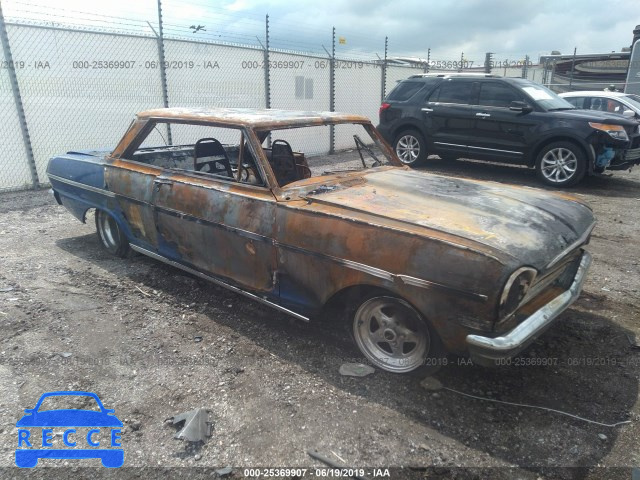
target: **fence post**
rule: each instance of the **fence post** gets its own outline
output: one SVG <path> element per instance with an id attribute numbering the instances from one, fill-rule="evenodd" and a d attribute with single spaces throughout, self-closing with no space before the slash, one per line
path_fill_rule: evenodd
<path id="1" fill-rule="evenodd" d="M 550 67 L 551 63 L 549 59 L 545 57 L 544 61 L 543 74 L 543 78 L 542 83 L 543 85 L 548 87 L 549 88 L 550 81 L 549 76 L 550 78 Z"/>
<path id="2" fill-rule="evenodd" d="M 424 69 L 424 73 L 429 73 L 430 63 L 430 56 L 431 50 L 432 49 L 428 48 L 427 57 L 427 61 L 426 65 Z"/>
<path id="3" fill-rule="evenodd" d="M 572 85 L 574 73 L 575 62 L 577 50 L 577 47 L 574 47 L 574 51 L 572 61 L 571 67 L 570 78 L 569 82 L 570 92 L 572 89 Z"/>
<path id="4" fill-rule="evenodd" d="M 556 68 L 557 60 L 555 57 L 553 60 L 551 72 L 550 74 L 549 85 L 546 86 L 552 90 L 553 90 L 552 86 L 554 85 L 554 79 Z"/>
<path id="5" fill-rule="evenodd" d="M 386 35 L 385 39 L 384 58 L 382 66 L 381 75 L 381 103 L 384 99 L 386 94 L 386 75 L 387 65 L 388 43 L 388 38 Z"/>
<path id="6" fill-rule="evenodd" d="M 524 79 L 526 79 L 528 74 L 528 70 L 529 56 L 525 54 L 525 58 L 524 63 L 522 69 L 522 73 L 521 77 Z"/>
<path id="7" fill-rule="evenodd" d="M 485 73 L 490 74 L 491 74 L 492 67 L 493 61 L 493 52 L 486 52 L 485 56 L 484 71 Z"/>
<path id="8" fill-rule="evenodd" d="M 168 95 L 168 91 L 166 75 L 166 69 L 165 54 L 163 36 L 163 30 L 162 11 L 161 0 L 157 0 L 159 30 L 159 35 L 157 35 L 158 41 L 158 53 L 160 65 L 161 86 L 163 98 L 163 104 L 165 108 L 169 108 Z M 167 123 L 168 144 L 173 145 L 171 130 L 171 126 Z"/>
<path id="9" fill-rule="evenodd" d="M 267 13 L 266 18 L 265 26 L 266 40 L 266 44 L 263 49 L 264 57 L 264 71 L 265 93 L 265 108 L 271 108 L 270 87 L 270 76 L 269 53 L 269 16 Z"/>
<path id="10" fill-rule="evenodd" d="M 0 40 L 2 44 L 5 60 L 7 62 L 9 78 L 20 125 L 26 154 L 31 176 L 33 189 L 38 188 L 39 184 L 39 180 L 34 156 L 25 114 L 14 64 L 3 14 L 1 2 L 0 5 Z"/>
<path id="11" fill-rule="evenodd" d="M 330 110 L 331 112 L 335 111 L 335 27 L 333 27 L 332 34 L 332 52 L 330 62 Z M 329 154 L 335 153 L 335 126 L 330 124 L 330 145 Z"/>
<path id="12" fill-rule="evenodd" d="M 265 20 L 265 45 L 263 49 L 264 74 L 265 94 L 265 108 L 269 109 L 271 108 L 270 81 L 270 67 L 269 44 L 270 39 L 269 30 L 269 16 L 267 13 Z M 272 136 L 270 131 L 267 137 L 267 148 L 271 148 Z"/>

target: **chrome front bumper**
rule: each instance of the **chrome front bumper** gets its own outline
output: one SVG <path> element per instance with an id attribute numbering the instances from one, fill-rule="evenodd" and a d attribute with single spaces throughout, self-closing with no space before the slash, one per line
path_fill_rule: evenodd
<path id="1" fill-rule="evenodd" d="M 547 329 L 561 313 L 571 305 L 580 295 L 587 272 L 592 261 L 591 255 L 585 251 L 582 258 L 574 279 L 569 289 L 532 314 L 506 335 L 494 338 L 476 335 L 467 335 L 466 340 L 471 358 L 475 363 L 486 365 L 494 365 L 496 360 L 511 358 L 525 348 Z"/>

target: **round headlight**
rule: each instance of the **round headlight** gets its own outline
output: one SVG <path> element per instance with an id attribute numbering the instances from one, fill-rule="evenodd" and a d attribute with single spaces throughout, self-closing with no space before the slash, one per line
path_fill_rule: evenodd
<path id="1" fill-rule="evenodd" d="M 535 269 L 528 267 L 522 267 L 514 272 L 509 278 L 504 287 L 501 297 L 499 307 L 499 319 L 502 320 L 511 315 L 519 306 L 526 295 L 531 285 L 535 279 L 537 272 Z"/>

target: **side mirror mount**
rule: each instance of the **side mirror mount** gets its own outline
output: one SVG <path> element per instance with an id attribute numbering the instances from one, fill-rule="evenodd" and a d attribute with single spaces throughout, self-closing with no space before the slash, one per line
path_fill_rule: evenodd
<path id="1" fill-rule="evenodd" d="M 524 101 L 512 101 L 510 104 L 509 109 L 513 111 L 519 111 L 517 112 L 528 113 L 530 112 L 534 109 Z"/>

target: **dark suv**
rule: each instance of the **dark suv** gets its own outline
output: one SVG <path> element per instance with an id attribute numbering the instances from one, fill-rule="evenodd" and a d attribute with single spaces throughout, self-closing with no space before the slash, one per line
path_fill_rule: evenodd
<path id="1" fill-rule="evenodd" d="M 421 165 L 431 153 L 446 159 L 469 158 L 510 163 L 535 167 L 538 176 L 544 183 L 554 186 L 568 186 L 576 184 L 587 174 L 601 173 L 606 169 L 628 169 L 631 165 L 640 163 L 640 159 L 625 161 L 625 152 L 630 144 L 630 139 L 640 136 L 638 124 L 619 115 L 593 111 L 579 110 L 547 88 L 525 79 L 498 77 L 486 74 L 426 74 L 413 76 L 400 82 L 389 94 L 381 105 L 379 131 L 392 146 L 403 163 L 413 166 Z"/>

